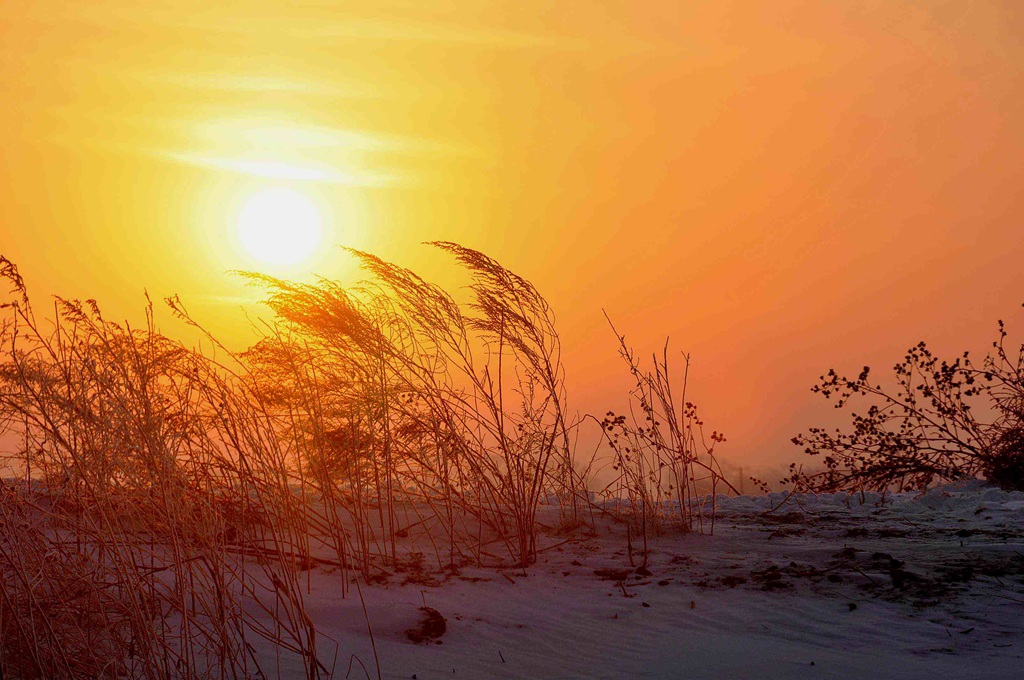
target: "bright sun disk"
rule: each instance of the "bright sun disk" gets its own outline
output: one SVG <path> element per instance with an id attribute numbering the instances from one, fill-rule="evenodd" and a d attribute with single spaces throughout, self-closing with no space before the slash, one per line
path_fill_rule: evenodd
<path id="1" fill-rule="evenodd" d="M 271 264 L 294 264 L 311 256 L 320 243 L 322 235 L 322 219 L 317 206 L 306 196 L 297 191 L 285 188 L 269 188 L 252 195 L 244 204 L 239 214 L 237 225 L 239 238 L 246 251 L 256 259 Z"/>

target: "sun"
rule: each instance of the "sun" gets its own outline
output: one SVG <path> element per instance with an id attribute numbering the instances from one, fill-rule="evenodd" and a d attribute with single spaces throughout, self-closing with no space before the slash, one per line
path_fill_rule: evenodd
<path id="1" fill-rule="evenodd" d="M 321 214 L 314 202 L 302 193 L 291 189 L 278 187 L 261 190 L 246 200 L 238 216 L 237 231 L 241 244 L 252 257 L 269 264 L 281 265 L 298 263 L 310 257 L 321 243 L 323 229 Z"/>

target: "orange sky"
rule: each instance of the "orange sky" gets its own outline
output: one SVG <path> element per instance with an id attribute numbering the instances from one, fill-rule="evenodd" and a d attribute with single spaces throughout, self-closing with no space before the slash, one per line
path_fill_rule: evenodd
<path id="1" fill-rule="evenodd" d="M 239 302 L 252 297 L 226 270 L 256 267 L 234 240 L 233 220 L 246 196 L 265 186 L 296 186 L 329 214 L 329 240 L 370 250 L 444 280 L 447 259 L 418 245 L 426 239 L 450 239 L 487 252 L 536 283 L 559 314 L 576 408 L 604 412 L 624 383 L 600 309 L 605 308 L 638 348 L 655 349 L 666 335 L 694 356 L 694 391 L 710 424 L 731 438 L 723 453 L 735 461 L 772 465 L 798 456 L 788 438 L 829 411 L 806 390 L 826 368 L 888 367 L 922 337 L 945 351 L 983 347 L 1000 315 L 1024 332 L 1024 223 L 1024 77 L 1024 11 L 1020 2 L 606 2 L 410 3 L 172 2 L 30 0 L 0 5 L 0 252 L 18 262 L 35 293 L 98 298 L 111 316 L 139 318 L 145 288 L 156 297 L 178 292 L 214 328 L 244 342 Z M 353 276 L 343 257 L 329 248 L 303 267 L 270 271 L 276 274 Z"/>

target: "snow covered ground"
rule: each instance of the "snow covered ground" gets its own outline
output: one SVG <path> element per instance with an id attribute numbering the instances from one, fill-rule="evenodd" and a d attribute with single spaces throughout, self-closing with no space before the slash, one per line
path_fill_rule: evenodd
<path id="1" fill-rule="evenodd" d="M 552 533 L 538 564 L 528 570 L 464 569 L 452 575 L 396 574 L 385 583 L 361 587 L 383 678 L 962 678 L 1024 678 L 1024 492 L 1007 493 L 972 483 L 933 490 L 924 495 L 750 496 L 721 500 L 714 536 L 671 533 L 652 539 L 648 574 L 630 565 L 623 528 L 599 520 L 597 536 L 569 541 Z M 376 677 L 373 648 L 359 597 L 340 598 L 339 573 L 321 569 L 313 571 L 307 609 L 319 628 L 338 643 L 337 677 Z M 446 618 L 446 631 L 436 642 L 411 643 L 404 634 L 422 618 L 425 605 Z M 321 659 L 335 643 L 321 639 Z"/>

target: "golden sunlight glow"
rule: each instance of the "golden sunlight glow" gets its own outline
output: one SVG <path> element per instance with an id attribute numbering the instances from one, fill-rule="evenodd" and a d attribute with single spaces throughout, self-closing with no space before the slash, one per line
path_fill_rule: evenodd
<path id="1" fill-rule="evenodd" d="M 806 394 L 822 369 L 843 361 L 884 366 L 919 337 L 946 349 L 988 346 L 991 321 L 1021 304 L 1024 158 L 1024 12 L 1021 0 L 977 2 L 750 0 L 553 3 L 536 0 L 373 2 L 60 0 L 0 1 L 0 254 L 15 262 L 37 293 L 100 300 L 108 317 L 136 321 L 142 290 L 179 294 L 208 329 L 240 351 L 253 339 L 250 319 L 269 312 L 236 270 L 260 270 L 286 280 L 313 281 L 317 274 L 355 284 L 367 275 L 341 244 L 408 266 L 435 284 L 456 289 L 465 279 L 450 257 L 419 243 L 448 240 L 482 251 L 533 282 L 557 311 L 568 375 L 582 396 L 571 410 L 604 414 L 630 385 L 606 364 L 616 345 L 602 309 L 638 348 L 659 346 L 666 336 L 706 367 L 695 373 L 708 421 L 730 435 L 737 464 L 786 467 L 793 458 L 791 440 L 817 406 Z M 164 331 L 192 339 L 193 329 L 165 314 Z"/>
<path id="2" fill-rule="evenodd" d="M 237 224 L 239 238 L 246 251 L 255 258 L 268 264 L 293 264 L 309 258 L 319 245 L 322 237 L 322 218 L 317 206 L 306 196 L 292 189 L 278 187 L 263 190 L 250 197 L 240 211 Z"/>

